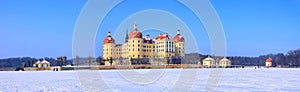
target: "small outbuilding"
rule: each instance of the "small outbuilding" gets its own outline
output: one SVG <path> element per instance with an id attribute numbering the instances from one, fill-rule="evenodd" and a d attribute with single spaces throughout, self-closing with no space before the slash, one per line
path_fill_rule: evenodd
<path id="1" fill-rule="evenodd" d="M 41 67 L 40 63 L 41 63 L 39 59 L 38 61 L 33 64 L 33 67 L 39 67 L 40 68 Z"/>
<path id="2" fill-rule="evenodd" d="M 211 67 L 216 65 L 214 64 L 216 64 L 214 59 L 209 56 L 202 61 L 203 62 L 203 66 L 206 67 Z"/>
<path id="3" fill-rule="evenodd" d="M 272 60 L 273 59 L 270 58 L 266 59 L 266 63 L 265 64 L 267 65 L 264 65 L 268 68 L 272 66 Z"/>
<path id="4" fill-rule="evenodd" d="M 44 57 L 43 61 L 38 60 L 37 62 L 33 64 L 33 67 L 43 68 L 41 67 L 45 68 L 50 67 L 50 62 L 46 61 Z"/>
<path id="5" fill-rule="evenodd" d="M 224 68 L 231 66 L 231 61 L 225 57 L 219 61 L 219 66 L 223 67 Z"/>
<path id="6" fill-rule="evenodd" d="M 51 67 L 50 66 L 50 62 L 47 61 L 46 62 L 45 57 L 41 63 L 40 63 L 43 68 Z"/>

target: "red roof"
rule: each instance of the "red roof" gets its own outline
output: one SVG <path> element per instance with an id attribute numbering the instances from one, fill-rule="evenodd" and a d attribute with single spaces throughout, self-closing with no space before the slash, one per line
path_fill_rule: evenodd
<path id="1" fill-rule="evenodd" d="M 142 33 L 137 30 L 138 29 L 134 29 L 131 33 L 130 32 L 129 39 L 136 38 L 142 38 Z"/>
<path id="2" fill-rule="evenodd" d="M 272 60 L 273 59 L 270 58 L 266 59 L 266 62 L 272 62 Z"/>
<path id="3" fill-rule="evenodd" d="M 162 40 L 169 39 L 169 36 L 167 35 L 159 35 L 159 36 L 154 39 L 157 40 Z"/>
<path id="4" fill-rule="evenodd" d="M 111 37 L 106 37 L 104 40 L 103 44 L 110 43 L 115 43 L 115 40 Z"/>
<path id="5" fill-rule="evenodd" d="M 184 38 L 179 34 L 178 34 L 172 39 L 176 42 L 184 42 Z"/>

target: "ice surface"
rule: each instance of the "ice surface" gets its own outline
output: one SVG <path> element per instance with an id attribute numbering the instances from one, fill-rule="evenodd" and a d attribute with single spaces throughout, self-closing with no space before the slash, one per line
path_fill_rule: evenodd
<path id="1" fill-rule="evenodd" d="M 182 91 L 185 87 L 189 87 L 189 84 L 194 84 L 193 87 L 188 91 L 202 91 L 207 84 L 206 83 L 208 78 L 214 75 L 209 76 L 211 69 L 190 69 L 186 70 L 176 69 L 166 69 L 138 70 L 134 70 L 138 75 L 123 76 L 125 75 L 121 73 L 126 73 L 133 70 L 106 70 L 94 71 L 90 70 L 70 71 L 58 71 L 60 72 L 52 71 L 0 71 L 0 91 L 6 92 L 10 92 L 14 91 L 19 92 L 36 91 L 57 92 L 61 92 L 104 91 L 115 91 L 119 92 L 128 91 L 132 92 L 143 91 L 158 92 L 169 91 L 170 89 Z M 282 68 L 271 68 L 269 69 L 224 69 L 216 90 L 219 91 L 300 91 L 300 69 Z M 181 84 L 180 87 L 173 88 L 177 84 Z M 181 72 L 191 72 L 194 74 L 188 73 L 186 74 Z M 189 76 L 187 77 L 181 77 L 183 76 Z M 147 80 L 145 81 L 139 81 L 141 80 Z M 131 78 L 124 78 L 129 77 Z M 182 79 L 187 78 L 189 79 Z"/>

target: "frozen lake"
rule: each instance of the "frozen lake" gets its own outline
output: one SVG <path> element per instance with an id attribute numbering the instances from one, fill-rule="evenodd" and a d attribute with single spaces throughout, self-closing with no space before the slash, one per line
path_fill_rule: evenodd
<path id="1" fill-rule="evenodd" d="M 92 71 L 88 70 L 72 71 L 62 71 L 58 72 L 50 71 L 0 71 L 0 91 L 7 92 L 18 91 L 16 92 L 37 91 L 47 91 L 54 92 L 61 91 L 65 92 L 84 91 L 115 91 L 119 92 L 128 91 L 134 92 L 141 91 L 146 91 L 157 92 L 173 90 L 178 91 L 186 90 L 187 87 L 189 91 L 204 91 L 205 87 L 214 83 L 207 83 L 207 81 L 214 82 L 217 84 L 215 90 L 218 91 L 300 91 L 300 69 L 283 68 L 281 69 L 277 68 L 267 69 L 252 69 L 228 69 L 218 70 L 217 74 L 212 73 L 213 70 L 209 69 L 169 69 L 165 70 L 161 69 L 143 70 L 112 70 Z"/>

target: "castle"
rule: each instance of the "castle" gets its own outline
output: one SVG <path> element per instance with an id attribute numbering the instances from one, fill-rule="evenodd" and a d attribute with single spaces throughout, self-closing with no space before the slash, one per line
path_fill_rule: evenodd
<path id="1" fill-rule="evenodd" d="M 130 62 L 130 64 L 151 64 L 151 59 L 156 59 L 165 60 L 169 62 L 174 64 L 181 63 L 181 59 L 183 59 L 185 54 L 184 41 L 185 43 L 184 37 L 182 37 L 180 33 L 180 29 L 177 30 L 177 34 L 172 38 L 168 35 L 168 33 L 158 35 L 155 39 L 151 39 L 149 34 L 143 37 L 142 33 L 140 32 L 139 31 L 136 24 L 135 23 L 132 31 L 131 31 L 129 35 L 128 34 L 127 30 L 126 29 L 126 34 L 125 43 L 123 44 L 116 44 L 110 32 L 108 32 L 107 37 L 104 39 L 103 44 L 103 59 L 107 61 L 111 61 L 110 64 L 114 63 L 115 65 L 116 60 L 124 59 L 128 59 Z"/>

